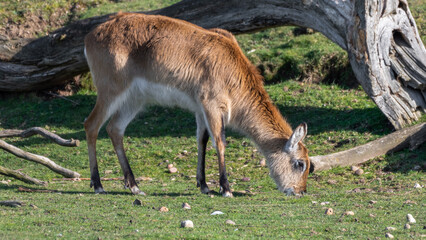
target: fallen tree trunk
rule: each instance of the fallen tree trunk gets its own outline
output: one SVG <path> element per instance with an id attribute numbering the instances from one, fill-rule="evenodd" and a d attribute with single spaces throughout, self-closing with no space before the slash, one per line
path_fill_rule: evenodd
<path id="1" fill-rule="evenodd" d="M 379 156 L 398 151 L 407 147 L 413 149 L 424 143 L 426 140 L 426 123 L 423 123 L 397 131 L 386 136 L 363 145 L 344 151 L 322 156 L 315 156 L 310 158 L 311 162 L 314 166 L 314 171 L 327 170 L 339 166 L 350 166 L 362 163 Z"/>
<path id="2" fill-rule="evenodd" d="M 150 12 L 148 14 L 159 14 L 186 20 L 207 28 L 217 27 L 226 29 L 236 34 L 260 30 L 265 28 L 291 24 L 312 28 L 320 32 L 347 51 L 354 73 L 368 95 L 372 98 L 397 130 L 417 119 L 426 107 L 426 51 L 420 39 L 415 22 L 411 14 L 406 0 L 356 1 L 337 0 L 333 1 L 325 0 L 314 1 L 310 0 L 289 0 L 285 1 L 265 0 L 248 0 L 244 1 L 230 0 L 209 1 L 205 0 L 185 0 L 166 8 Z M 0 37 L 0 91 L 31 91 L 63 84 L 77 75 L 89 71 L 83 52 L 83 40 L 85 35 L 97 25 L 107 20 L 109 15 L 78 21 L 56 31 L 45 37 L 37 39 L 26 39 L 10 40 Z"/>

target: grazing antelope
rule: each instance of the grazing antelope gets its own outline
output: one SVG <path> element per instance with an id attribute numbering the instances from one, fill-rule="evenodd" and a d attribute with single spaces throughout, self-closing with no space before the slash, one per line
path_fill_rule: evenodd
<path id="1" fill-rule="evenodd" d="M 130 13 L 119 13 L 90 32 L 85 39 L 85 53 L 97 91 L 97 100 L 94 108 L 84 124 L 87 138 L 91 175 L 91 185 L 96 193 L 105 193 L 100 180 L 96 156 L 96 141 L 99 130 L 106 120 L 110 118 L 107 129 L 123 171 L 125 186 L 130 188 L 133 194 L 144 194 L 138 187 L 123 148 L 123 137 L 126 127 L 140 110 L 149 105 L 177 106 L 191 111 L 196 115 L 198 152 L 197 185 L 203 194 L 209 192 L 205 177 L 205 163 L 206 145 L 210 136 L 217 151 L 222 196 L 232 197 L 225 167 L 225 126 L 230 126 L 240 131 L 252 139 L 267 159 L 271 177 L 275 180 L 279 190 L 289 195 L 306 192 L 306 182 L 310 167 L 310 163 L 306 149 L 302 142 L 307 133 L 307 126 L 304 122 L 293 131 L 273 104 L 263 86 L 263 80 L 258 71 L 243 54 L 232 34 L 222 29 L 207 30 L 187 22 L 167 17 Z"/>

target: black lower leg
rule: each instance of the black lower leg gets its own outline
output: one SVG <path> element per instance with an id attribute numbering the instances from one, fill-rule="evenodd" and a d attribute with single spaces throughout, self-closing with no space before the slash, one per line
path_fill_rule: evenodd
<path id="1" fill-rule="evenodd" d="M 90 187 L 94 187 L 95 190 L 102 188 L 103 189 L 101 182 L 99 173 L 98 168 L 99 167 L 95 166 L 92 171 L 91 174 L 91 178 Z"/>
<path id="2" fill-rule="evenodd" d="M 201 137 L 200 135 L 201 140 L 199 148 L 198 164 L 197 181 L 197 186 L 198 188 L 199 186 L 202 191 L 208 191 L 208 187 L 206 183 L 205 174 L 205 162 L 206 148 L 209 137 L 208 132 L 209 131 L 205 130 L 202 135 Z"/>

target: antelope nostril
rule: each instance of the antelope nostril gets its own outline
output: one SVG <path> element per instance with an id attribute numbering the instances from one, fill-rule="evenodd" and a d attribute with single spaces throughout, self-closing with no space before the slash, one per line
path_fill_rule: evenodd
<path id="1" fill-rule="evenodd" d="M 288 196 L 292 196 L 295 195 L 294 190 L 291 188 L 287 188 L 286 190 L 285 188 L 283 192 Z"/>

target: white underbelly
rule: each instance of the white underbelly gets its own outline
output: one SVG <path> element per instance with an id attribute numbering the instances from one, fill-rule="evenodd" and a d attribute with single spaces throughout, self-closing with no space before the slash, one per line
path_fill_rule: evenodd
<path id="1" fill-rule="evenodd" d="M 172 107 L 176 106 L 194 112 L 199 112 L 200 108 L 195 99 L 184 92 L 170 86 L 165 85 L 157 83 L 150 82 L 143 78 L 135 78 L 133 82 L 130 90 L 135 94 L 140 94 L 140 99 L 144 105 L 158 105 Z"/>

